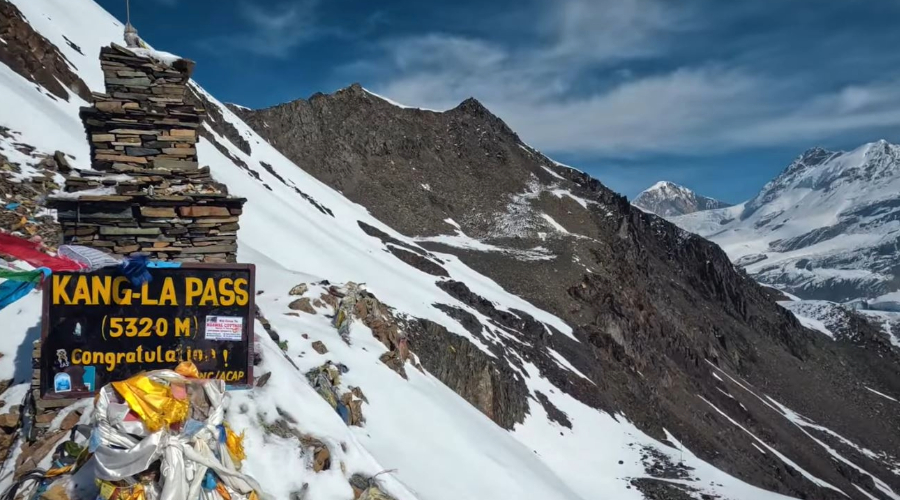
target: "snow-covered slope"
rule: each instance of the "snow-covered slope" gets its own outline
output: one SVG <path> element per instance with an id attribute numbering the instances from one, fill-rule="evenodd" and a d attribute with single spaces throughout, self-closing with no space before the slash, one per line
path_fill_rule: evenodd
<path id="1" fill-rule="evenodd" d="M 686 187 L 667 181 L 660 181 L 639 194 L 633 201 L 633 205 L 645 211 L 665 217 L 670 217 L 692 213 L 700 211 L 711 210 L 729 207 L 727 203 L 711 198 L 699 195 Z"/>
<path id="2" fill-rule="evenodd" d="M 399 499 L 547 499 L 642 498 L 629 480 L 647 476 L 644 460 L 648 448 L 671 463 L 683 462 L 687 476 L 669 481 L 689 485 L 697 491 L 737 499 L 785 498 L 739 481 L 695 457 L 671 435 L 666 445 L 642 433 L 622 415 L 610 415 L 582 404 L 554 386 L 531 361 L 517 360 L 529 389 L 528 417 L 511 431 L 504 430 L 428 373 L 410 369 L 407 381 L 378 361 L 385 348 L 361 322 L 352 324 L 350 345 L 344 344 L 324 313 L 288 315 L 289 290 L 298 283 L 363 281 L 376 296 L 402 314 L 432 320 L 479 346 L 479 342 L 458 322 L 431 304 L 449 304 L 480 318 L 478 311 L 438 289 L 434 277 L 402 263 L 387 251 L 385 244 L 360 232 L 359 220 L 410 246 L 414 244 L 296 166 L 260 138 L 217 100 L 205 95 L 250 146 L 249 154 L 209 128 L 222 150 L 205 139 L 199 145 L 199 157 L 234 194 L 248 198 L 241 221 L 239 260 L 257 264 L 258 305 L 286 344 L 287 360 L 260 324 L 255 325 L 264 360 L 258 371 L 273 373 L 265 387 L 232 393 L 227 416 L 237 429 L 246 431 L 247 462 L 243 470 L 257 478 L 272 498 L 287 499 L 307 484 L 306 500 L 352 498 L 348 478 L 359 471 L 370 476 L 385 470 L 395 471 L 378 477 L 384 488 Z M 47 154 L 59 149 L 75 157 L 73 167 L 89 168 L 88 149 L 77 113 L 83 102 L 75 95 L 61 102 L 0 64 L 0 124 L 11 130 L 13 138 L 0 139 L 0 152 L 17 162 L 35 162 L 13 143 L 28 144 Z M 73 68 L 94 92 L 104 90 L 96 55 L 100 47 L 121 38 L 122 25 L 90 0 L 14 0 L 31 25 L 61 48 Z M 12 307 L 0 311 L 0 323 L 4 325 L 0 377 L 17 379 L 2 398 L 15 405 L 28 387 L 31 346 L 39 319 L 40 297 L 34 293 Z M 307 383 L 302 373 L 328 360 L 347 364 L 346 384 L 361 387 L 367 396 L 365 427 L 348 427 Z M 564 322 L 510 293 L 450 255 L 439 255 L 448 274 L 503 311 L 520 310 L 567 336 L 572 331 Z M 269 432 L 277 423 L 322 440 L 330 449 L 333 468 L 314 474 L 298 439 Z M 571 429 L 557 424 L 535 397 L 537 390 L 569 418 Z M 329 348 L 327 355 L 317 354 L 309 345 L 319 339 Z"/>
<path id="3" fill-rule="evenodd" d="M 879 297 L 900 289 L 898 262 L 900 258 L 900 147 L 882 140 L 864 145 L 850 152 L 832 152 L 817 148 L 809 150 L 792 163 L 783 173 L 769 183 L 752 199 L 738 206 L 674 217 L 669 220 L 687 230 L 704 236 L 719 244 L 737 264 L 743 266 L 761 282 L 777 287 L 803 298 L 839 301 Z"/>

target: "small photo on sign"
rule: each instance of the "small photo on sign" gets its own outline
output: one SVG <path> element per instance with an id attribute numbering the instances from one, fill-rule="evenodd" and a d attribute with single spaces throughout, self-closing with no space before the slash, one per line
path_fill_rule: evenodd
<path id="1" fill-rule="evenodd" d="M 205 325 L 205 337 L 208 340 L 225 341 L 241 341 L 243 332 L 243 318 L 230 316 L 206 316 Z"/>
<path id="2" fill-rule="evenodd" d="M 57 373 L 54 378 L 54 392 L 58 393 L 69 392 L 72 390 L 71 378 L 68 374 L 64 373 Z"/>

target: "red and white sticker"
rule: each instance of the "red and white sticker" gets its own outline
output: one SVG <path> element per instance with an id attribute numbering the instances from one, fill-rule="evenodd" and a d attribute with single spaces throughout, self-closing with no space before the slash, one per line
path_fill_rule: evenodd
<path id="1" fill-rule="evenodd" d="M 207 316 L 205 323 L 205 337 L 207 340 L 222 341 L 238 341 L 242 340 L 243 332 L 243 317 L 217 316 Z"/>

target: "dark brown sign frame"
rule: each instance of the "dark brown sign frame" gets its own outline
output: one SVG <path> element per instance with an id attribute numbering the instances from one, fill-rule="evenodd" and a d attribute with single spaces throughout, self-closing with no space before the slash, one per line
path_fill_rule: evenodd
<path id="1" fill-rule="evenodd" d="M 250 388 L 253 381 L 255 302 L 255 264 L 216 264 L 186 263 L 178 267 L 148 268 L 153 278 L 145 287 L 137 288 L 121 283 L 130 290 L 130 303 L 53 304 L 54 283 L 71 275 L 61 299 L 72 300 L 77 291 L 77 280 L 83 275 L 90 285 L 95 278 L 109 287 L 95 291 L 84 288 L 80 292 L 96 297 L 110 291 L 109 286 L 121 273 L 114 267 L 87 273 L 67 272 L 57 273 L 44 281 L 40 360 L 40 393 L 42 399 L 67 399 L 93 397 L 99 388 L 110 382 L 127 378 L 143 371 L 175 367 L 179 361 L 189 359 L 195 362 L 202 376 L 225 379 L 228 388 Z M 218 294 L 213 305 L 192 294 L 193 304 L 187 305 L 187 279 L 213 280 L 215 289 L 206 293 L 226 293 L 220 303 Z M 246 305 L 239 305 L 236 300 L 228 304 L 228 282 L 234 283 L 236 277 L 246 277 Z M 175 304 L 162 298 L 172 296 L 171 288 L 175 289 Z M 141 298 L 141 291 L 156 298 Z M 236 339 L 239 322 L 240 340 Z M 173 352 L 178 355 L 172 362 Z"/>

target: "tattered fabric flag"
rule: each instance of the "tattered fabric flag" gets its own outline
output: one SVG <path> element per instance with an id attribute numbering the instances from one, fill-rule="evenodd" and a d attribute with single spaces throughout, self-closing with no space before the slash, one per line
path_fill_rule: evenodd
<path id="1" fill-rule="evenodd" d="M 39 244 L 5 233 L 0 233 L 0 254 L 7 255 L 26 262 L 36 267 L 45 267 L 55 271 L 80 271 L 83 267 L 78 263 L 68 259 L 49 255 L 40 250 Z"/>
<path id="2" fill-rule="evenodd" d="M 97 249 L 78 245 L 61 245 L 57 252 L 58 256 L 68 259 L 80 264 L 85 272 L 87 272 L 109 267 L 120 265 L 121 260 L 109 254 Z"/>
<path id="3" fill-rule="evenodd" d="M 20 282 L 40 282 L 44 274 L 40 269 L 27 271 L 0 268 L 0 279 L 10 280 Z"/>
<path id="4" fill-rule="evenodd" d="M 9 271 L 4 269 L 0 269 L 0 278 L 4 278 L 7 280 L 0 284 L 0 310 L 20 299 L 26 295 L 38 285 L 43 278 L 50 275 L 51 271 L 45 267 L 34 271 Z"/>
<path id="5" fill-rule="evenodd" d="M 134 287 L 140 287 L 145 283 L 151 281 L 152 277 L 148 269 L 149 258 L 145 255 L 139 254 L 126 258 L 119 266 L 119 271 L 123 273 L 129 280 Z"/>

